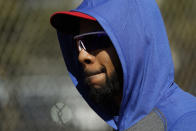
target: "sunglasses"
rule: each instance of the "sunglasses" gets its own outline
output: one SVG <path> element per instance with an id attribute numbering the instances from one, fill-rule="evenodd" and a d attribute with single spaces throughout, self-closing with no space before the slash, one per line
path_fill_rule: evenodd
<path id="1" fill-rule="evenodd" d="M 78 50 L 79 52 L 83 49 L 88 52 L 94 51 L 100 49 L 104 49 L 112 46 L 112 43 L 110 39 L 107 34 L 103 31 L 97 31 L 99 32 L 95 32 L 85 33 L 80 35 L 76 35 L 74 38 L 74 40 L 77 45 Z"/>

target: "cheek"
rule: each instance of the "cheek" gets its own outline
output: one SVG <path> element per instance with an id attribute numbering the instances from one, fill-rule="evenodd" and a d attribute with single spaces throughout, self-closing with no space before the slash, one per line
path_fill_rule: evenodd
<path id="1" fill-rule="evenodd" d="M 105 51 L 102 52 L 97 55 L 97 59 L 101 65 L 105 67 L 106 69 L 107 76 L 109 76 L 109 78 L 114 71 L 115 73 L 115 68 L 112 60 L 110 55 Z"/>

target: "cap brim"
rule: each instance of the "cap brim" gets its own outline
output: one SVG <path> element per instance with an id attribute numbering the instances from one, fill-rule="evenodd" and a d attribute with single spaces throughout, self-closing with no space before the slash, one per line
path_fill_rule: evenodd
<path id="1" fill-rule="evenodd" d="M 62 12 L 57 12 L 52 15 L 50 19 L 51 25 L 57 29 L 57 30 L 62 31 L 66 33 L 70 33 L 77 32 L 79 28 L 79 21 L 82 19 L 93 21 L 97 21 L 96 20 L 95 18 L 88 15 L 80 12 L 73 11 L 67 12 L 69 11 L 64 11 Z"/>

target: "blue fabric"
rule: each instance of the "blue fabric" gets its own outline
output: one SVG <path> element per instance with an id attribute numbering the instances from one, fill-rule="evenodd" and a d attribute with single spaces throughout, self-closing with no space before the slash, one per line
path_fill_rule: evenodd
<path id="1" fill-rule="evenodd" d="M 66 64 L 72 80 L 81 94 L 90 106 L 112 127 L 121 131 L 129 128 L 143 118 L 155 108 L 159 108 L 167 120 L 168 130 L 177 130 L 183 127 L 183 129 L 196 129 L 196 124 L 192 124 L 196 119 L 194 112 L 194 117 L 191 117 L 190 113 L 196 111 L 196 101 L 194 97 L 181 90 L 174 82 L 174 72 L 172 59 L 167 36 L 162 18 L 155 0 L 84 0 L 80 6 L 74 11 L 85 13 L 96 18 L 100 25 L 101 25 L 112 41 L 115 48 L 118 54 L 122 65 L 124 82 L 123 91 L 123 97 L 119 116 L 113 117 L 108 115 L 99 109 L 88 100 L 86 96 L 87 94 L 86 89 L 80 80 L 80 67 L 75 54 L 75 49 L 71 39 L 73 37 L 64 34 L 57 30 L 60 44 Z M 192 123 L 189 128 L 188 124 L 190 120 Z M 185 120 L 186 124 L 180 124 Z"/>
<path id="2" fill-rule="evenodd" d="M 195 112 L 191 112 L 187 113 L 184 115 L 178 120 L 176 122 L 170 130 L 171 131 L 194 131 L 196 130 L 195 126 L 196 118 L 196 112 L 194 111 Z"/>

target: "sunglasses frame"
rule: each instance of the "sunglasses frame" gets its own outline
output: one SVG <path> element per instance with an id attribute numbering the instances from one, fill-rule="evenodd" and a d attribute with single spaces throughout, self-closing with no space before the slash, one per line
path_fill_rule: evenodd
<path id="1" fill-rule="evenodd" d="M 81 37 L 89 35 L 102 34 L 108 35 L 105 33 L 107 32 L 102 31 L 99 31 L 95 32 L 91 32 L 78 35 L 74 36 L 73 40 L 74 39 L 75 40 Z"/>
<path id="2" fill-rule="evenodd" d="M 82 40 L 81 41 L 82 37 L 94 35 L 98 34 L 99 35 L 104 35 L 108 37 L 106 32 L 102 31 L 98 31 L 96 32 L 90 32 L 78 35 L 74 36 L 74 38 L 73 38 L 76 42 L 78 50 L 79 51 L 81 51 L 83 48 L 86 52 L 87 51 L 86 47 Z"/>

